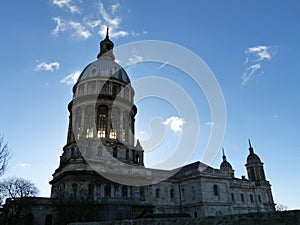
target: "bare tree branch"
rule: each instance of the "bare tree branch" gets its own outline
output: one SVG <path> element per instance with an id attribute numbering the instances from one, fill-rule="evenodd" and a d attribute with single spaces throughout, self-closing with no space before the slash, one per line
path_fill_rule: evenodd
<path id="1" fill-rule="evenodd" d="M 2 176 L 6 170 L 7 168 L 8 162 L 10 158 L 10 155 L 7 143 L 4 143 L 4 140 L 3 135 L 0 134 L 0 176 Z"/>

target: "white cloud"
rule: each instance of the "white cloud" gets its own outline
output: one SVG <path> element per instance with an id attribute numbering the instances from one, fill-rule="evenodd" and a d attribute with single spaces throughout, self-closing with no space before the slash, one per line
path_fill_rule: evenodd
<path id="1" fill-rule="evenodd" d="M 168 118 L 167 119 L 167 120 L 162 123 L 167 126 L 169 125 L 172 131 L 173 130 L 175 133 L 183 131 L 182 130 L 182 127 L 185 122 L 183 118 L 175 117 L 176 116 L 172 116 Z"/>
<path id="2" fill-rule="evenodd" d="M 51 32 L 55 35 L 58 35 L 58 33 L 63 32 L 67 30 L 71 31 L 72 35 L 72 36 L 77 37 L 81 39 L 87 39 L 92 35 L 88 29 L 82 24 L 81 23 L 70 20 L 68 21 L 64 20 L 59 17 L 56 17 L 52 19 L 57 23 L 56 28 Z"/>
<path id="3" fill-rule="evenodd" d="M 34 71 L 38 72 L 41 71 L 47 71 L 54 72 L 54 70 L 58 70 L 60 66 L 60 63 L 56 61 L 50 63 L 44 62 L 42 62 L 36 65 Z"/>
<path id="4" fill-rule="evenodd" d="M 18 166 L 22 168 L 27 168 L 31 166 L 29 163 L 24 162 L 20 162 L 19 161 Z"/>
<path id="5" fill-rule="evenodd" d="M 262 69 L 262 64 L 263 64 L 265 60 L 271 60 L 275 54 L 276 50 L 276 45 L 275 47 L 260 45 L 258 46 L 250 47 L 245 50 L 245 59 L 244 64 L 246 67 L 245 71 L 242 76 L 241 78 L 242 78 L 241 86 L 245 85 L 256 76 L 259 76 L 265 73 Z"/>
<path id="6" fill-rule="evenodd" d="M 129 35 L 135 36 L 140 35 L 133 31 L 129 32 L 121 28 L 122 18 L 118 15 L 121 7 L 120 3 L 116 3 L 112 4 L 108 7 L 105 7 L 103 3 L 99 1 L 94 8 L 96 11 L 78 18 L 77 21 L 71 19 L 67 19 L 59 17 L 52 18 L 56 22 L 56 26 L 52 32 L 54 35 L 58 35 L 60 33 L 69 31 L 73 37 L 77 37 L 84 40 L 92 36 L 95 29 L 99 36 L 106 37 L 106 31 L 107 25 L 109 28 L 109 37 L 114 38 L 124 37 Z M 72 12 L 81 12 L 78 6 L 74 5 L 72 0 L 52 0 L 52 3 L 62 8 L 68 8 Z"/>
<path id="7" fill-rule="evenodd" d="M 81 73 L 81 71 L 77 71 L 73 73 L 68 75 L 61 80 L 60 79 L 60 83 L 62 83 L 71 84 L 71 85 L 76 83 Z"/>
<path id="8" fill-rule="evenodd" d="M 53 4 L 61 8 L 66 8 L 72 13 L 80 13 L 81 11 L 79 7 L 74 4 L 72 4 L 72 0 L 53 0 L 52 3 Z"/>

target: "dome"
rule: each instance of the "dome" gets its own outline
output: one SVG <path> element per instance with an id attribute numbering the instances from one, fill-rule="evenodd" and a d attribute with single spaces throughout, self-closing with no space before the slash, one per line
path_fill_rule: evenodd
<path id="1" fill-rule="evenodd" d="M 261 161 L 259 157 L 255 154 L 254 153 L 250 153 L 247 158 L 247 164 L 257 163 L 261 163 Z"/>
<path id="2" fill-rule="evenodd" d="M 232 170 L 232 168 L 231 164 L 227 161 L 223 161 L 220 166 L 220 169 L 223 170 Z"/>
<path id="3" fill-rule="evenodd" d="M 112 60 L 100 57 L 100 58 L 93 62 L 88 65 L 82 72 L 77 81 L 77 83 L 78 83 L 86 79 L 95 78 L 101 78 L 108 79 L 112 78 L 125 83 L 125 84 L 129 84 L 130 80 L 126 72 L 120 65 L 113 61 Z"/>

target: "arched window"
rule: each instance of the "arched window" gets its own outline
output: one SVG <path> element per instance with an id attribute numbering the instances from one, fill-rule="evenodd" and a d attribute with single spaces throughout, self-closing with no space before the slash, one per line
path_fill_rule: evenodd
<path id="1" fill-rule="evenodd" d="M 75 132 L 75 134 L 74 134 L 76 139 L 79 140 L 81 136 L 81 125 L 82 113 L 81 108 L 77 108 L 79 109 L 76 109 L 75 115 L 72 115 L 72 126 L 74 126 L 74 128 L 73 128 Z"/>
<path id="2" fill-rule="evenodd" d="M 245 194 L 241 193 L 241 201 L 244 202 L 245 202 L 244 195 Z"/>
<path id="3" fill-rule="evenodd" d="M 72 194 L 74 198 L 76 198 L 77 192 L 77 185 L 78 184 L 74 183 L 72 185 Z"/>
<path id="4" fill-rule="evenodd" d="M 116 85 L 114 85 L 112 89 L 112 94 L 115 98 L 118 94 L 119 92 L 120 91 L 118 86 Z"/>
<path id="5" fill-rule="evenodd" d="M 175 196 L 175 192 L 174 189 L 171 189 L 170 192 L 170 197 L 172 200 Z"/>
<path id="6" fill-rule="evenodd" d="M 254 202 L 254 199 L 252 194 L 250 194 L 250 201 L 253 202 Z"/>
<path id="7" fill-rule="evenodd" d="M 85 111 L 85 122 L 84 120 L 86 127 L 86 138 L 93 138 L 93 129 L 94 119 L 93 114 L 94 116 L 93 109 L 91 106 L 88 106 Z"/>
<path id="8" fill-rule="evenodd" d="M 106 136 L 107 127 L 108 113 L 108 107 L 106 106 L 99 106 L 98 109 L 97 116 L 98 114 L 97 121 L 97 137 L 100 138 L 105 138 Z"/>
<path id="9" fill-rule="evenodd" d="M 135 157 L 135 161 L 136 163 L 140 163 L 140 158 L 138 154 L 136 154 Z"/>
<path id="10" fill-rule="evenodd" d="M 140 200 L 144 201 L 145 199 L 145 191 L 144 187 L 141 187 L 140 190 Z"/>
<path id="11" fill-rule="evenodd" d="M 261 204 L 261 197 L 262 196 L 258 195 L 258 200 Z"/>
<path id="12" fill-rule="evenodd" d="M 128 191 L 127 186 L 122 186 L 122 196 L 123 198 L 127 198 L 128 196 Z"/>
<path id="13" fill-rule="evenodd" d="M 194 218 L 197 218 L 198 216 L 197 212 L 194 212 Z"/>
<path id="14" fill-rule="evenodd" d="M 215 183 L 215 185 L 213 185 L 213 190 L 214 196 L 219 196 L 219 192 L 218 187 Z"/>
<path id="15" fill-rule="evenodd" d="M 93 198 L 94 196 L 94 184 L 89 184 L 88 189 L 88 196 L 89 198 Z"/>
<path id="16" fill-rule="evenodd" d="M 158 187 L 155 191 L 155 196 L 156 198 L 160 198 L 160 189 Z"/>
<path id="17" fill-rule="evenodd" d="M 51 214 L 47 214 L 45 218 L 45 223 L 43 224 L 48 225 L 52 225 L 52 223 L 53 215 Z"/>
<path id="18" fill-rule="evenodd" d="M 105 197 L 111 197 L 111 187 L 108 183 L 107 185 L 105 185 L 104 189 L 104 193 Z"/>
<path id="19" fill-rule="evenodd" d="M 231 201 L 234 202 L 235 202 L 235 198 L 234 193 L 231 193 Z"/>
<path id="20" fill-rule="evenodd" d="M 113 157 L 117 158 L 118 154 L 117 153 L 117 148 L 115 146 L 113 149 Z"/>

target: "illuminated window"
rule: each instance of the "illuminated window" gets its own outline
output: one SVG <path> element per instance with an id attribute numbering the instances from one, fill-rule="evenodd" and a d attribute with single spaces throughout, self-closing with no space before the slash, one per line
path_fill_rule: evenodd
<path id="1" fill-rule="evenodd" d="M 104 138 L 106 137 L 107 127 L 107 120 L 108 110 L 107 106 L 99 106 L 98 110 L 97 131 L 97 137 L 100 138 Z"/>
<path id="2" fill-rule="evenodd" d="M 117 134 L 115 129 L 111 129 L 110 132 L 109 138 L 112 139 L 117 139 Z"/>
<path id="3" fill-rule="evenodd" d="M 125 129 L 122 129 L 122 141 L 126 141 L 126 133 Z"/>
<path id="4" fill-rule="evenodd" d="M 78 128 L 77 136 L 77 140 L 81 139 L 80 138 L 80 128 Z"/>
<path id="5" fill-rule="evenodd" d="M 88 127 L 86 134 L 86 138 L 93 138 L 93 129 L 89 128 Z"/>

